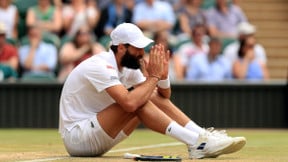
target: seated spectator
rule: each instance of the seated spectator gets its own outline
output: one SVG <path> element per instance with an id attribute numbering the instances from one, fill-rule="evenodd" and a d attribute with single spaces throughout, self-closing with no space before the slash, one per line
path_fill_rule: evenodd
<path id="1" fill-rule="evenodd" d="M 193 40 L 180 46 L 176 53 L 174 57 L 175 66 L 175 70 L 176 74 L 178 80 L 181 80 L 185 78 L 186 70 L 190 58 L 199 53 L 203 54 L 207 54 L 209 50 L 209 47 L 205 41 L 203 41 L 204 39 L 205 33 L 205 29 L 202 25 L 198 25 L 194 27 L 190 35 L 191 35 L 191 39 Z"/>
<path id="2" fill-rule="evenodd" d="M 138 26 L 145 32 L 152 33 L 159 31 L 166 30 L 170 31 L 173 27 L 175 22 L 175 15 L 172 7 L 168 2 L 155 0 L 145 0 L 145 2 L 140 2 L 134 7 L 132 22 L 133 22 Z"/>
<path id="3" fill-rule="evenodd" d="M 100 14 L 99 9 L 98 11 L 97 5 L 95 0 L 86 0 L 88 1 L 82 0 L 71 0 L 71 4 L 68 4 L 63 7 L 62 14 L 64 33 L 64 34 L 68 36 L 73 38 L 81 26 L 88 24 L 91 29 L 93 29 L 97 24 Z"/>
<path id="4" fill-rule="evenodd" d="M 28 34 L 29 44 L 20 45 L 19 50 L 20 64 L 23 71 L 23 78 L 26 79 L 26 78 L 41 77 L 53 78 L 54 76 L 57 63 L 57 50 L 55 46 L 51 44 L 46 43 L 42 41 L 42 34 L 40 29 L 36 26 L 32 26 L 28 27 Z"/>
<path id="5" fill-rule="evenodd" d="M 186 79 L 189 80 L 199 80 L 214 81 L 218 81 L 231 78 L 231 65 L 227 59 L 220 54 L 221 50 L 221 44 L 220 39 L 216 38 L 212 38 L 209 42 L 209 51 L 207 55 L 203 54 L 198 54 L 193 57 L 189 60 L 189 64 L 187 70 L 187 74 Z"/>
<path id="6" fill-rule="evenodd" d="M 7 79 L 13 77 L 17 77 L 18 63 L 18 56 L 17 49 L 13 46 L 7 43 L 6 40 L 5 36 L 6 34 L 6 28 L 4 24 L 2 23 L 0 23 L 0 73 L 3 75 L 0 80 Z"/>
<path id="7" fill-rule="evenodd" d="M 118 25 L 125 22 L 130 23 L 131 21 L 132 16 L 132 12 L 126 7 L 125 2 L 124 0 L 113 0 L 113 2 L 109 4 L 107 10 L 108 14 L 107 21 L 105 24 L 104 30 L 106 35 L 109 35 L 112 30 Z"/>
<path id="8" fill-rule="evenodd" d="M 256 39 L 254 35 L 256 31 L 256 28 L 251 24 L 247 22 L 242 22 L 244 23 L 240 23 L 238 27 L 238 41 L 234 42 L 235 43 L 230 44 L 224 49 L 223 54 L 232 64 L 238 57 L 238 53 L 240 45 L 240 42 L 248 37 L 254 37 L 254 39 Z M 263 46 L 256 42 L 253 49 L 254 51 L 255 59 L 264 64 L 266 64 L 267 61 L 265 49 L 264 50 Z"/>
<path id="9" fill-rule="evenodd" d="M 234 62 L 233 67 L 233 74 L 234 78 L 239 79 L 268 79 L 269 75 L 268 70 L 265 64 L 262 63 L 255 59 L 254 50 L 253 51 L 256 41 L 254 37 L 248 37 L 240 41 L 240 47 L 238 52 L 238 56 L 239 58 Z"/>
<path id="10" fill-rule="evenodd" d="M 201 5 L 202 0 L 187 0 L 186 3 L 179 12 L 179 21 L 180 27 L 182 32 L 186 33 L 189 36 L 195 26 L 200 24 L 204 26 L 206 25 L 205 14 L 204 16 L 204 11 L 202 11 L 200 7 Z"/>
<path id="11" fill-rule="evenodd" d="M 50 32 L 52 33 L 59 34 L 60 31 L 62 27 L 61 12 L 59 8 L 58 7 L 54 7 L 51 3 L 50 0 L 38 0 L 38 5 L 30 7 L 27 13 L 26 21 L 26 25 L 29 26 L 37 26 L 42 30 L 46 32 Z"/>
<path id="12" fill-rule="evenodd" d="M 216 0 L 216 6 L 208 10 L 206 14 L 208 29 L 210 36 L 214 37 L 225 38 L 234 38 L 234 40 L 237 36 L 237 27 L 239 23 L 247 21 L 247 19 L 245 15 L 239 6 L 234 5 L 234 4 L 229 2 L 226 0 Z"/>
<path id="13" fill-rule="evenodd" d="M 73 41 L 65 43 L 63 46 L 60 50 L 59 59 L 60 65 L 61 63 L 60 71 L 58 76 L 58 80 L 60 81 L 64 81 L 68 75 L 73 69 L 76 66 L 81 62 L 86 59 L 93 55 L 105 50 L 105 48 L 99 44 L 94 42 L 91 35 L 92 35 L 91 31 L 90 31 L 88 26 L 82 26 L 77 32 L 73 40 Z"/>
<path id="14" fill-rule="evenodd" d="M 15 6 L 11 4 L 11 0 L 0 0 L 0 22 L 4 23 L 4 24 L 6 27 L 6 38 L 8 38 L 17 39 L 18 35 L 17 27 L 18 21 L 18 12 L 16 6 Z"/>

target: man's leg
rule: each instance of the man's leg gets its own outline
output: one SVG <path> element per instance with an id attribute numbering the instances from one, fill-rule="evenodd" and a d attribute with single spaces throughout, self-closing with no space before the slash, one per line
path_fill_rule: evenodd
<path id="1" fill-rule="evenodd" d="M 128 136 L 137 128 L 140 123 L 140 121 L 136 115 L 134 118 L 129 121 L 123 129 L 123 132 Z"/>
<path id="2" fill-rule="evenodd" d="M 184 127 L 192 131 L 199 133 L 199 134 L 204 133 L 205 130 L 195 123 L 185 114 L 168 99 L 164 98 L 161 96 L 156 92 L 152 94 L 151 100 L 154 104 L 171 118 Z"/>
<path id="3" fill-rule="evenodd" d="M 124 111 L 119 104 L 114 103 L 102 111 L 97 114 L 97 117 L 98 121 L 102 128 L 110 137 L 115 138 L 119 133 L 119 132 L 123 130 L 126 135 L 132 134 L 131 133 L 139 124 L 139 122 L 135 113 L 129 113 Z"/>
<path id="4" fill-rule="evenodd" d="M 223 150 L 222 151 L 223 154 L 227 154 L 235 152 L 239 150 L 245 145 L 246 141 L 245 137 L 236 137 L 232 138 L 228 136 L 225 132 L 214 130 L 213 128 L 209 131 L 202 128 L 194 122 L 177 107 L 168 99 L 161 97 L 157 92 L 152 94 L 151 100 L 155 105 L 173 119 L 189 130 L 190 130 L 199 134 L 203 134 L 207 133 L 217 138 L 228 139 L 232 139 L 234 142 L 234 144 L 227 148 Z M 221 154 L 216 154 L 216 156 L 209 156 L 212 157 L 216 157 Z"/>
<path id="5" fill-rule="evenodd" d="M 110 137 L 115 138 L 123 129 L 130 130 L 135 130 L 137 121 L 136 117 L 147 127 L 157 132 L 168 135 L 188 145 L 189 157 L 192 158 L 201 158 L 211 156 L 215 156 L 219 155 L 220 151 L 232 145 L 233 141 L 229 139 L 227 140 L 216 140 L 204 136 L 200 136 L 196 133 L 185 128 L 177 123 L 150 101 L 147 102 L 147 103 L 133 113 L 129 113 L 124 111 L 118 104 L 114 104 L 105 109 L 97 115 L 98 122 L 99 122 L 102 128 Z M 198 149 L 201 148 L 201 150 Z"/>
<path id="6" fill-rule="evenodd" d="M 149 100 L 143 107 L 139 108 L 136 112 L 132 113 L 125 112 L 118 104 L 114 104 L 103 110 L 102 112 L 98 113 L 97 118 L 102 128 L 110 137 L 114 138 L 118 135 L 120 131 L 125 130 L 131 133 L 137 126 L 138 122 L 135 118 L 137 116 L 140 121 L 147 127 L 157 132 L 171 136 L 185 143 L 191 145 L 195 143 L 199 135 L 184 128 L 174 121 L 151 102 Z"/>

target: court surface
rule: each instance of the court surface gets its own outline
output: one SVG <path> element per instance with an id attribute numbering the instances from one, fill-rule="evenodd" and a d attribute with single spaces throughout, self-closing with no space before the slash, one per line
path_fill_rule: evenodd
<path id="1" fill-rule="evenodd" d="M 241 135 L 247 137 L 247 144 L 242 150 L 234 154 L 224 155 L 214 159 L 189 160 L 186 146 L 171 138 L 151 131 L 147 129 L 138 129 L 127 139 L 115 147 L 109 152 L 102 157 L 92 158 L 80 158 L 68 156 L 60 137 L 56 129 L 0 129 L 0 161 L 28 162 L 49 161 L 57 161 L 104 162 L 128 162 L 134 160 L 127 159 L 123 159 L 123 155 L 125 152 L 149 155 L 174 155 L 182 157 L 183 161 L 199 161 L 204 162 L 208 161 L 227 162 L 233 161 L 250 162 L 260 161 L 273 162 L 288 161 L 288 129 L 227 129 L 228 134 L 232 136 Z"/>

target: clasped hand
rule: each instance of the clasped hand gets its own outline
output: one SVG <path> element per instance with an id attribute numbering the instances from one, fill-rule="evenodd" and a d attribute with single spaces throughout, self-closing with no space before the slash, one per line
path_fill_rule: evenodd
<path id="1" fill-rule="evenodd" d="M 159 44 L 157 44 L 152 47 L 149 54 L 149 61 L 147 64 L 143 59 L 141 66 L 142 71 L 146 77 L 156 77 L 159 79 L 163 80 L 167 79 L 168 75 L 169 63 L 170 52 L 167 50 L 166 52 L 163 45 Z"/>

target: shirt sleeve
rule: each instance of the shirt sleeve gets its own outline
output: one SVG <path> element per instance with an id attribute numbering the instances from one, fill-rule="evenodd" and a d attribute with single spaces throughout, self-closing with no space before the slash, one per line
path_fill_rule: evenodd
<path id="1" fill-rule="evenodd" d="M 177 50 L 176 55 L 178 55 L 180 59 L 181 63 L 181 64 L 186 65 L 187 65 L 187 64 L 189 60 L 186 59 L 189 58 L 185 56 L 187 56 L 187 50 L 189 47 L 185 44 L 183 44 L 183 45 L 179 47 L 178 52 Z"/>
<path id="2" fill-rule="evenodd" d="M 121 85 L 121 82 L 120 82 L 117 70 L 115 69 L 111 66 L 107 64 L 103 63 L 102 62 L 99 66 L 99 64 L 94 66 L 94 65 L 87 66 L 87 68 L 86 68 L 88 72 L 87 73 L 86 72 L 84 77 L 93 85 L 98 92 L 101 92 L 107 88 L 110 87 L 117 85 Z"/>
<path id="3" fill-rule="evenodd" d="M 233 44 L 229 44 L 223 51 L 223 56 L 228 60 L 231 62 L 232 62 L 236 59 L 238 55 L 237 52 L 239 48 L 240 47 L 236 45 L 239 43 L 235 44 L 237 43 L 231 43 Z"/>
<path id="4" fill-rule="evenodd" d="M 52 70 L 55 69 L 57 62 L 57 50 L 55 46 L 49 44 L 48 49 L 46 52 L 47 52 L 47 56 L 50 56 L 48 57 L 47 58 L 47 66 L 50 67 L 48 68 Z"/>
<path id="5" fill-rule="evenodd" d="M 233 5 L 235 11 L 238 16 L 239 20 L 238 19 L 239 22 L 238 23 L 242 22 L 246 22 L 247 21 L 247 17 L 246 16 L 240 7 Z"/>
<path id="6" fill-rule="evenodd" d="M 223 76 L 224 78 L 222 79 L 231 79 L 232 77 L 232 64 L 226 57 L 222 56 L 220 56 L 220 61 L 222 62 L 224 71 L 224 76 Z"/>
<path id="7" fill-rule="evenodd" d="M 140 4 L 136 5 L 133 11 L 133 15 L 132 20 L 133 23 L 137 23 L 141 20 L 144 19 L 144 15 L 146 15 L 142 13 L 144 13 L 142 7 L 143 9 L 141 2 Z"/>
<path id="8" fill-rule="evenodd" d="M 214 18 L 213 20 L 213 13 L 215 13 L 214 9 L 212 8 L 210 9 L 209 9 L 205 12 L 204 16 L 205 15 L 206 20 L 208 27 L 216 27 L 216 19 Z"/>
<path id="9" fill-rule="evenodd" d="M 256 44 L 255 49 L 254 53 L 255 52 L 256 59 L 261 62 L 265 64 L 267 63 L 267 58 L 265 50 L 262 45 L 258 44 Z"/>
<path id="10" fill-rule="evenodd" d="M 197 79 L 198 73 L 197 63 L 199 60 L 200 62 L 199 58 L 198 61 L 197 60 L 198 56 L 194 56 L 196 57 L 191 57 L 191 59 L 189 61 L 189 67 L 188 65 L 187 70 L 186 79 L 188 80 L 192 80 Z"/>
<path id="11" fill-rule="evenodd" d="M 165 13 L 164 17 L 165 15 L 165 20 L 171 24 L 174 24 L 176 20 L 176 19 L 172 6 L 168 3 L 166 2 L 165 4 L 164 1 L 162 6 L 164 7 L 165 5 L 166 12 L 163 13 Z"/>
<path id="12" fill-rule="evenodd" d="M 21 65 L 24 65 L 25 60 L 28 54 L 29 50 L 28 46 L 21 46 L 19 49 L 19 53 L 18 51 L 19 57 L 19 61 Z"/>

